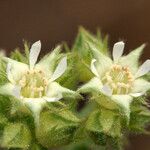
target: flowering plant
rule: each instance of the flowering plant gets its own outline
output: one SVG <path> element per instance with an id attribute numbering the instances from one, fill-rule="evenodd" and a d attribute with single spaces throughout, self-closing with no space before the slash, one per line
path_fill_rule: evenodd
<path id="1" fill-rule="evenodd" d="M 146 60 L 140 67 L 138 60 L 145 45 L 143 45 L 132 51 L 127 56 L 122 56 L 125 43 L 121 41 L 114 44 L 113 51 L 113 60 L 110 58 L 107 41 L 107 36 L 103 39 L 99 31 L 97 36 L 91 34 L 81 27 L 72 50 L 65 46 L 67 53 L 60 53 L 61 46 L 57 46 L 53 51 L 45 56 L 37 63 L 38 58 L 41 50 L 41 42 L 37 41 L 31 47 L 26 41 L 24 45 L 25 49 L 25 54 L 21 54 L 19 50 L 14 51 L 10 57 L 6 57 L 4 53 L 0 53 L 0 145 L 4 148 L 13 148 L 37 150 L 51 148 L 66 149 L 77 149 L 80 147 L 85 149 L 89 147 L 92 149 L 122 149 L 122 145 L 127 133 L 141 133 L 150 134 L 145 128 L 150 121 L 150 113 L 146 99 L 149 95 L 150 85 L 149 80 L 150 60 Z"/>

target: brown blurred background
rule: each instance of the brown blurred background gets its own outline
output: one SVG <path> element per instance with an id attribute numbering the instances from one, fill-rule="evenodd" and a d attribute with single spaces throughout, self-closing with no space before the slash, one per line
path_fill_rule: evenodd
<path id="1" fill-rule="evenodd" d="M 42 42 L 42 49 L 46 51 L 42 52 L 45 53 L 55 46 L 58 43 L 62 41 L 67 41 L 70 46 L 73 42 L 78 30 L 78 26 L 81 25 L 93 32 L 95 32 L 98 26 L 102 29 L 103 33 L 108 33 L 110 36 L 110 41 L 111 47 L 114 42 L 120 39 L 126 40 L 126 48 L 127 52 L 131 49 L 136 47 L 145 42 L 147 43 L 147 47 L 142 57 L 143 60 L 149 58 L 150 54 L 150 0 L 0 0 L 0 48 L 6 49 L 8 53 L 12 50 L 17 47 L 22 47 L 22 39 L 26 39 L 31 42 L 34 42 L 40 39 Z M 126 150 L 150 150 L 150 137 L 146 136 L 131 136 L 131 146 Z"/>

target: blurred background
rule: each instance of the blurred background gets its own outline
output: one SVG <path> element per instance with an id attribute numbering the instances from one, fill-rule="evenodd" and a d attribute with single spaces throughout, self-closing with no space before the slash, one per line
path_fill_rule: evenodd
<path id="1" fill-rule="evenodd" d="M 9 54 L 12 50 L 17 47 L 23 47 L 23 39 L 27 39 L 28 41 L 33 42 L 40 40 L 42 41 L 43 54 L 51 50 L 54 46 L 62 41 L 66 41 L 70 45 L 73 43 L 79 27 L 81 25 L 90 31 L 96 34 L 96 30 L 99 26 L 104 34 L 109 34 L 110 38 L 110 47 L 115 42 L 121 39 L 126 42 L 126 52 L 127 52 L 143 43 L 147 43 L 147 46 L 144 52 L 141 60 L 143 61 L 149 58 L 150 54 L 150 0 L 31 0 L 0 0 L 0 48 L 5 49 Z M 150 150 L 150 137 L 140 135 L 142 136 L 131 136 L 130 139 L 131 143 L 127 150 Z"/>

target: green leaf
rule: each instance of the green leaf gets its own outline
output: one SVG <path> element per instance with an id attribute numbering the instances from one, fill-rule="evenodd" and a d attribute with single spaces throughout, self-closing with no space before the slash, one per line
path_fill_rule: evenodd
<path id="1" fill-rule="evenodd" d="M 28 64 L 29 62 L 28 63 L 29 59 L 29 50 L 30 44 L 26 41 L 24 41 L 24 46 L 25 52 L 22 54 L 20 49 L 18 48 L 16 48 L 12 53 L 11 51 L 10 58 L 11 58 L 17 61 Z"/>
<path id="2" fill-rule="evenodd" d="M 144 106 L 138 105 L 136 106 L 132 106 L 131 118 L 130 120 L 129 127 L 129 131 L 137 134 L 145 133 L 146 135 L 148 132 L 147 130 L 146 132 L 146 127 L 149 125 L 150 121 L 150 110 Z"/>
<path id="3" fill-rule="evenodd" d="M 19 123 L 11 123 L 7 125 L 4 129 L 2 141 L 1 145 L 2 147 L 11 148 L 28 148 L 31 143 L 31 134 L 29 129 L 25 124 Z"/>
<path id="4" fill-rule="evenodd" d="M 64 110 L 59 111 L 61 112 L 52 112 L 48 111 L 46 112 L 42 112 L 40 118 L 40 123 L 38 128 L 37 129 L 37 136 L 39 141 L 43 146 L 48 147 L 46 148 L 53 147 L 63 145 L 65 145 L 73 141 L 73 136 L 79 125 L 79 119 L 77 119 L 70 111 Z"/>
<path id="5" fill-rule="evenodd" d="M 106 145 L 108 138 L 117 138 L 121 136 L 121 122 L 119 116 L 112 111 L 104 109 L 100 109 L 102 110 L 96 110 L 93 112 L 92 112 L 87 121 L 86 129 L 90 136 L 93 140 L 96 143 L 102 145 Z"/>

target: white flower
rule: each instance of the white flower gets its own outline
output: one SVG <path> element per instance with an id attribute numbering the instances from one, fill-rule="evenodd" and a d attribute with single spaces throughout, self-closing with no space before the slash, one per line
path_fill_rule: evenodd
<path id="1" fill-rule="evenodd" d="M 10 59 L 6 57 L 2 58 L 8 63 L 6 72 L 9 83 L 5 84 L 5 85 L 0 87 L 0 93 L 2 94 L 6 94 L 15 96 L 17 98 L 23 103 L 32 111 L 35 118 L 35 121 L 38 122 L 39 113 L 46 102 L 54 102 L 60 100 L 63 96 L 68 94 L 73 95 L 76 93 L 66 88 L 62 87 L 57 83 L 54 81 L 57 79 L 64 73 L 67 67 L 67 57 L 62 58 L 56 68 L 54 72 L 52 72 L 52 69 L 54 65 L 54 61 L 59 53 L 60 46 L 59 46 L 49 55 L 45 57 L 37 64 L 36 64 L 41 48 L 41 42 L 37 40 L 32 46 L 30 50 L 29 59 L 29 65 Z"/>
<path id="2" fill-rule="evenodd" d="M 145 45 L 143 45 L 130 53 L 126 56 L 122 56 L 125 44 L 123 42 L 119 42 L 115 44 L 114 43 L 113 52 L 113 60 L 112 60 L 107 56 L 103 54 L 99 51 L 91 44 L 89 44 L 90 47 L 95 59 L 92 60 L 91 65 L 91 70 L 95 76 L 93 79 L 79 89 L 80 92 L 89 92 L 92 90 L 103 93 L 104 95 L 108 97 L 107 102 L 104 101 L 106 100 L 100 102 L 101 104 L 106 103 L 104 104 L 110 107 L 111 107 L 112 101 L 126 110 L 125 111 L 129 116 L 130 108 L 130 104 L 132 101 L 133 97 L 137 97 L 143 95 L 146 91 L 150 89 L 150 83 L 146 80 L 139 78 L 146 74 L 150 71 L 150 60 L 146 60 L 138 69 L 138 60 L 142 50 L 143 50 L 144 46 Z"/>

